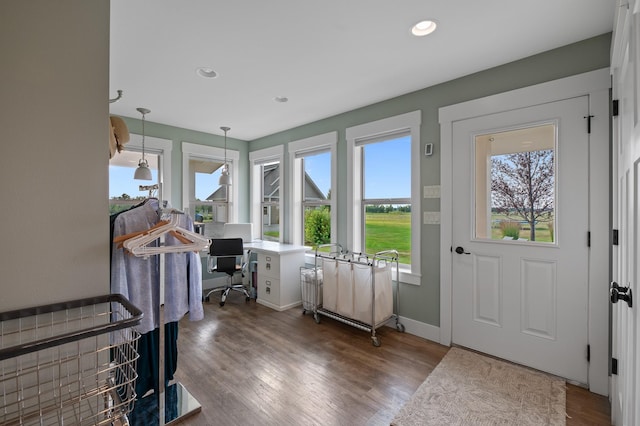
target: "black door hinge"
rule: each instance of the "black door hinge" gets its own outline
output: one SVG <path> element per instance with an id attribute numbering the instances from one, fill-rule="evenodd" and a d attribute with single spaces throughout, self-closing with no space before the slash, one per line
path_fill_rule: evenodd
<path id="1" fill-rule="evenodd" d="M 618 373 L 618 361 L 616 358 L 612 358 L 611 361 L 611 374 L 613 374 L 617 375 Z"/>
<path id="2" fill-rule="evenodd" d="M 590 350 L 590 345 L 587 345 L 587 361 L 590 362 L 590 355 L 591 357 Z"/>
<path id="3" fill-rule="evenodd" d="M 612 232 L 612 245 L 616 245 L 615 246 L 619 245 L 619 232 L 617 229 L 613 229 Z"/>
<path id="4" fill-rule="evenodd" d="M 591 119 L 595 116 L 591 115 L 587 115 L 589 116 L 584 116 L 583 118 L 587 119 L 587 131 L 589 135 L 591 132 Z"/>
<path id="5" fill-rule="evenodd" d="M 588 231 L 587 236 L 587 246 L 590 247 L 591 247 L 591 233 L 592 232 Z"/>
<path id="6" fill-rule="evenodd" d="M 615 117 L 619 115 L 619 100 L 613 100 L 612 103 L 612 116 Z"/>

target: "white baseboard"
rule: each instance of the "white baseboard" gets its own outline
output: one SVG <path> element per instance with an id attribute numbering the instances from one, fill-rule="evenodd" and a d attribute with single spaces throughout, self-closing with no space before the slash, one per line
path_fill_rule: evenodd
<path id="1" fill-rule="evenodd" d="M 440 344 L 440 328 L 429 324 L 420 322 L 412 319 L 400 316 L 399 319 L 400 323 L 405 326 L 405 332 L 420 337 L 433 341 Z M 387 323 L 387 326 L 394 328 L 396 327 L 394 318 Z"/>
<path id="2" fill-rule="evenodd" d="M 280 306 L 277 305 L 262 299 L 257 299 L 256 302 L 260 304 L 280 312 L 302 305 L 302 301 L 299 301 L 291 303 L 286 305 Z"/>

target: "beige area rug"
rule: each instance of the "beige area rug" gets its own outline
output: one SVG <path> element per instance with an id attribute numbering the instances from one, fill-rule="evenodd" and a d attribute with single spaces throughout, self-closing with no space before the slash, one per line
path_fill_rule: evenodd
<path id="1" fill-rule="evenodd" d="M 461 425 L 566 425 L 566 385 L 564 380 L 520 366 L 491 358 L 470 351 L 453 347 L 445 356 L 392 421 L 392 426 Z"/>

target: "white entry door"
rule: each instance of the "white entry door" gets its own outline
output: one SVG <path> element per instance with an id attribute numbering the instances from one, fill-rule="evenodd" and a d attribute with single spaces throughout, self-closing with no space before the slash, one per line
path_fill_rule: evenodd
<path id="1" fill-rule="evenodd" d="M 613 258 L 613 280 L 621 288 L 612 292 L 612 301 L 616 301 L 612 306 L 612 365 L 611 386 L 612 420 L 615 425 L 637 425 L 640 421 L 640 353 L 640 316 L 638 309 L 640 290 L 638 285 L 640 254 L 640 225 L 637 220 L 640 215 L 640 104 L 640 90 L 638 86 L 638 70 L 640 50 L 640 2 L 632 0 L 616 9 L 616 27 L 612 62 L 613 86 L 613 97 L 619 101 L 619 115 L 613 119 L 614 161 L 614 201 L 613 206 L 614 229 L 619 229 L 619 245 L 614 245 Z M 632 307 L 624 300 L 632 295 Z"/>
<path id="2" fill-rule="evenodd" d="M 588 383 L 588 223 L 589 143 L 586 118 L 589 114 L 588 96 L 575 98 L 458 121 L 453 124 L 452 169 L 453 208 L 452 231 L 452 342 L 473 349 L 558 375 L 579 383 Z"/>

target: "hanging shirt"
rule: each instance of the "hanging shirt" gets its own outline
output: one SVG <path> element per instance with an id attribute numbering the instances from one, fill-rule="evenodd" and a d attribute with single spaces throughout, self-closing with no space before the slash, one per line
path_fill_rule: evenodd
<path id="1" fill-rule="evenodd" d="M 144 313 L 141 323 L 135 329 L 143 334 L 151 331 L 159 326 L 159 317 L 158 312 L 160 291 L 159 257 L 164 256 L 165 269 L 164 316 L 164 323 L 178 321 L 188 313 L 191 321 L 201 320 L 204 316 L 202 304 L 202 267 L 199 254 L 194 252 L 176 253 L 167 253 L 160 255 L 152 255 L 147 258 L 135 256 L 114 244 L 112 253 L 111 276 L 111 293 L 121 293 Z M 159 222 L 157 200 L 152 199 L 140 206 L 122 213 L 115 218 L 113 234 L 114 238 L 126 234 L 147 230 Z M 178 215 L 180 227 L 193 231 L 193 222 L 188 215 Z M 177 245 L 182 244 L 170 234 L 165 234 L 165 245 Z"/>

